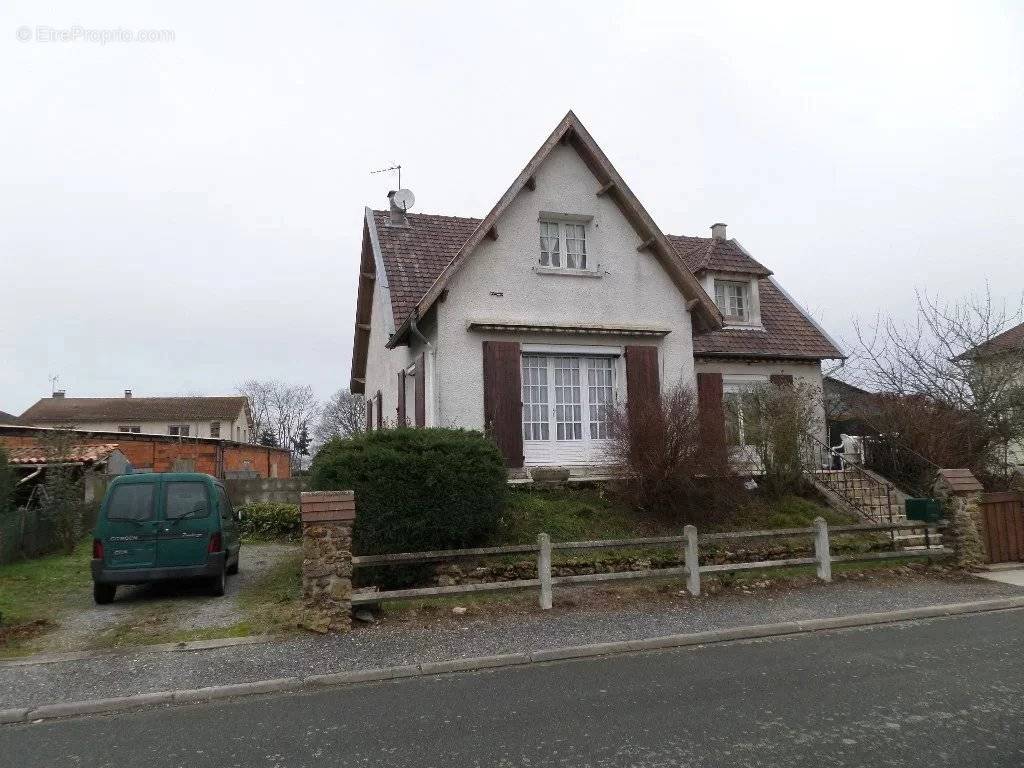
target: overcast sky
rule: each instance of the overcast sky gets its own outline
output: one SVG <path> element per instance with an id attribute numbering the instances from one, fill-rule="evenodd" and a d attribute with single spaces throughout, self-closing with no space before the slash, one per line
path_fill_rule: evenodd
<path id="1" fill-rule="evenodd" d="M 8 2 L 0 12 L 0 409 L 18 413 L 49 392 L 48 375 L 58 374 L 69 396 L 115 396 L 128 387 L 139 395 L 226 394 L 248 376 L 310 383 L 322 397 L 348 383 L 363 205 L 383 207 L 394 179 L 368 172 L 400 161 L 420 212 L 483 216 L 568 109 L 573 108 L 665 232 L 704 235 L 720 220 L 835 337 L 848 339 L 852 315 L 906 314 L 917 286 L 951 297 L 991 285 L 997 297 L 1017 301 L 1024 286 L 1024 5 L 1018 2 L 826 3 L 503 3 L 501 12 L 484 3 L 192 2 Z M 173 42 L 86 41 L 75 28 L 172 31 Z M 48 41 L 65 30 L 77 40 Z"/>

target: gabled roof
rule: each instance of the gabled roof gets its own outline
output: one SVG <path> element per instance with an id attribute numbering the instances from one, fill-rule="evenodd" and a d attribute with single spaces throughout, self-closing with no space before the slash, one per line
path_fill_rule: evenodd
<path id="1" fill-rule="evenodd" d="M 18 425 L 22 424 L 18 417 L 3 411 L 0 411 L 0 425 Z"/>
<path id="2" fill-rule="evenodd" d="M 695 329 L 693 339 L 694 357 L 751 357 L 765 359 L 805 360 L 840 359 L 845 357 L 839 348 L 817 324 L 801 310 L 792 298 L 770 277 L 761 277 L 758 282 L 761 322 L 764 329 L 729 328 L 704 332 Z"/>
<path id="3" fill-rule="evenodd" d="M 20 416 L 21 422 L 29 424 L 47 423 L 70 424 L 93 421 L 135 421 L 152 420 L 157 421 L 235 419 L 242 410 L 247 408 L 247 398 L 243 396 L 227 396 L 223 397 L 184 397 L 78 398 L 57 397 L 41 399 Z"/>
<path id="4" fill-rule="evenodd" d="M 556 147 L 563 142 L 575 149 L 596 179 L 595 195 L 606 194 L 612 198 L 644 242 L 659 260 L 687 299 L 693 303 L 693 310 L 701 327 L 718 328 L 722 325 L 721 313 L 694 276 L 678 259 L 675 250 L 575 114 L 570 110 L 550 135 L 516 179 L 487 215 L 477 225 L 414 308 L 414 312 L 422 317 L 440 296 L 449 281 L 458 271 L 483 239 L 493 232 L 502 214 L 522 190 L 535 183 L 534 175 Z M 406 317 L 396 331 L 394 341 L 401 341 L 409 330 L 410 318 Z"/>
<path id="5" fill-rule="evenodd" d="M 706 271 L 749 274 L 764 277 L 771 275 L 771 271 L 747 253 L 735 239 L 721 240 L 714 238 L 668 235 L 669 240 L 692 272 L 696 274 Z"/>
<path id="6" fill-rule="evenodd" d="M 995 336 L 986 342 L 963 353 L 956 359 L 967 359 L 983 357 L 1014 351 L 1024 351 L 1024 322 Z"/>

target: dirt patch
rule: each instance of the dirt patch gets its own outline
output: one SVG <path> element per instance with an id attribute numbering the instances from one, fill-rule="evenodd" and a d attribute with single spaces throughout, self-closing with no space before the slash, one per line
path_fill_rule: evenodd
<path id="1" fill-rule="evenodd" d="M 242 595 L 255 588 L 279 563 L 294 555 L 299 549 L 293 545 L 271 544 L 249 544 L 242 547 L 239 575 L 228 577 L 226 594 L 222 597 L 209 596 L 205 584 L 192 582 L 171 582 L 148 585 L 119 587 L 115 601 L 108 605 L 95 605 L 89 596 L 77 593 L 71 596 L 57 620 L 57 627 L 33 644 L 33 651 L 54 652 L 192 639 L 250 634 L 251 628 L 246 623 L 249 611 L 240 603 Z"/>
<path id="2" fill-rule="evenodd" d="M 0 626 L 0 648 L 15 646 L 43 634 L 52 626 L 52 622 L 43 619 L 10 626 Z"/>

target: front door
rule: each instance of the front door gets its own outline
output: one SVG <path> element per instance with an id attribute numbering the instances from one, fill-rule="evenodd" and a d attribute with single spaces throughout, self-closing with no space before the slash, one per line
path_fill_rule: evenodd
<path id="1" fill-rule="evenodd" d="M 159 483 L 150 481 L 136 482 L 122 482 L 115 486 L 106 502 L 105 521 L 100 527 L 106 535 L 103 541 L 106 566 L 113 569 L 127 569 L 151 567 L 155 564 L 157 548 L 157 492 L 160 487 Z"/>
<path id="2" fill-rule="evenodd" d="M 201 565 L 205 563 L 209 544 L 210 532 L 218 528 L 211 524 L 210 516 L 217 513 L 210 497 L 208 484 L 202 480 L 188 481 L 174 481 L 163 482 L 163 511 L 158 541 L 157 562 L 158 567 L 173 567 Z"/>

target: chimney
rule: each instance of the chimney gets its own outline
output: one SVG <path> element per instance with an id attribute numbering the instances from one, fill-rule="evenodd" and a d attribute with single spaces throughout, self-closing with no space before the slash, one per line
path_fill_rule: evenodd
<path id="1" fill-rule="evenodd" d="M 52 393 L 52 399 L 64 399 L 66 391 L 64 390 L 57 390 Z"/>
<path id="2" fill-rule="evenodd" d="M 408 226 L 408 221 L 405 210 L 395 202 L 394 198 L 397 193 L 396 189 L 388 192 L 389 205 L 390 209 L 390 224 L 394 226 Z"/>
<path id="3" fill-rule="evenodd" d="M 711 226 L 712 236 L 713 240 L 726 240 L 726 228 L 728 226 L 724 223 L 716 223 Z"/>
<path id="4" fill-rule="evenodd" d="M 132 390 L 130 389 L 125 389 L 124 392 L 124 398 L 127 399 L 131 399 L 132 397 Z"/>

